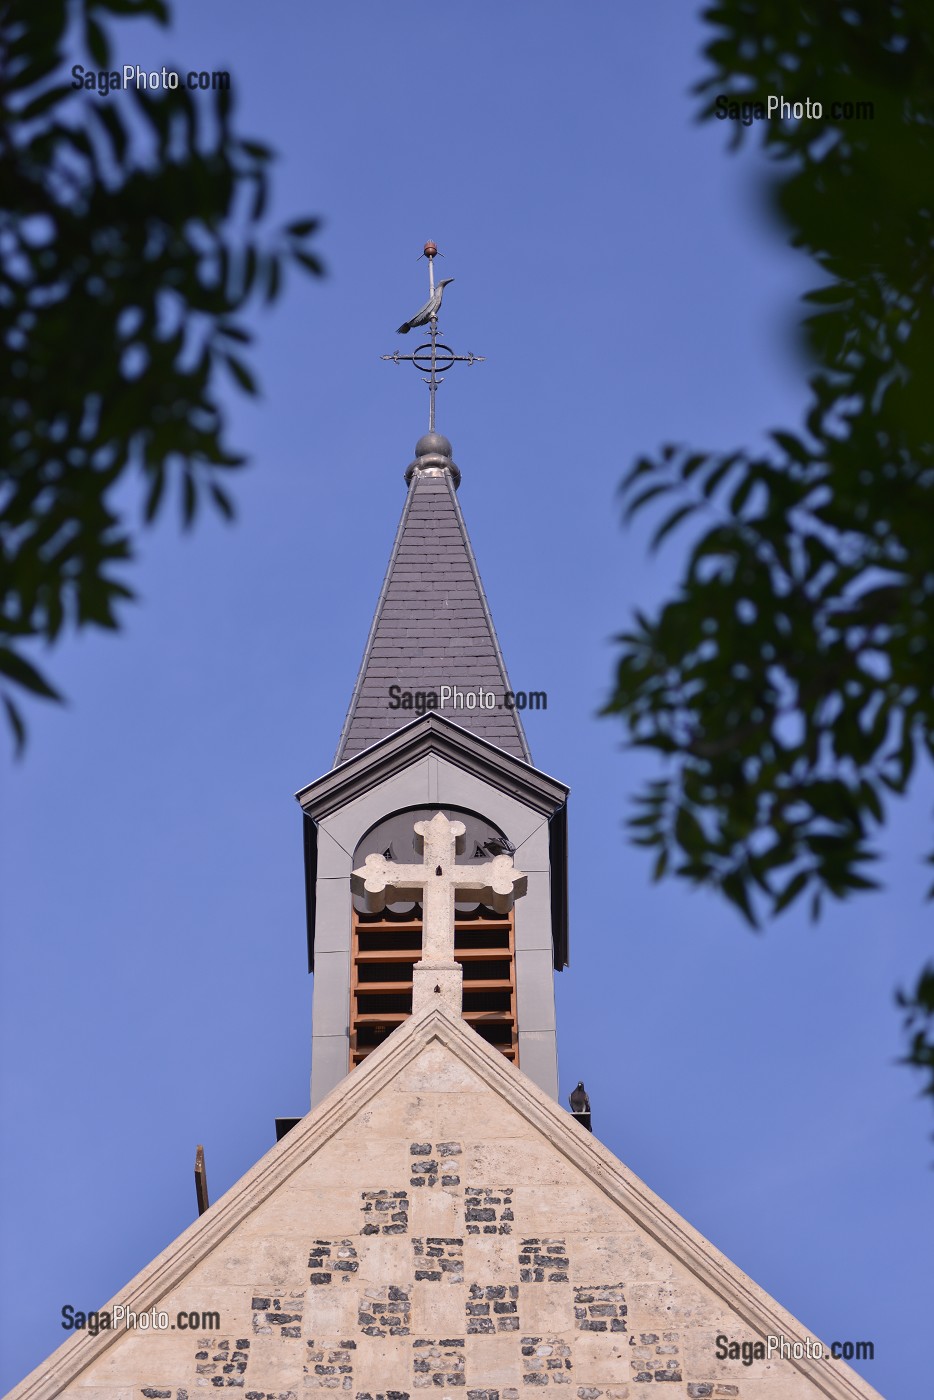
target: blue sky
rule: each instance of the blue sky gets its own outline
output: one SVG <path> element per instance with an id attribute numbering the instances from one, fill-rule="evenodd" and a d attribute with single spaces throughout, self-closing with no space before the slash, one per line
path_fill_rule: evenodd
<path id="1" fill-rule="evenodd" d="M 263 397 L 253 404 L 226 397 L 235 437 L 254 464 L 238 483 L 239 523 L 203 522 L 185 539 L 168 520 L 145 538 L 132 582 L 142 596 L 118 637 L 89 636 L 60 647 L 50 663 L 69 708 L 33 707 L 26 760 L 5 762 L 2 787 L 3 1111 L 1 1382 L 9 1387 L 62 1341 L 60 1307 L 98 1307 L 192 1221 L 194 1145 L 203 1141 L 214 1199 L 274 1142 L 273 1118 L 308 1109 L 311 981 L 306 972 L 300 820 L 294 790 L 329 769 L 404 498 L 403 472 L 427 420 L 427 394 L 413 370 L 379 362 L 426 289 L 422 244 L 434 237 L 446 258 L 445 336 L 487 363 L 451 373 L 439 396 L 438 421 L 464 474 L 460 496 L 514 688 L 548 690 L 549 709 L 526 720 L 535 764 L 570 784 L 571 966 L 557 979 L 562 1092 L 585 1078 L 600 1139 L 817 1336 L 875 1342 L 863 1372 L 887 1397 L 917 1397 L 917 1345 L 931 1323 L 931 1115 L 909 1073 L 893 1065 L 903 1046 L 892 990 L 912 979 L 928 953 L 923 853 L 930 840 L 930 790 L 891 810 L 883 893 L 832 910 L 816 930 L 795 912 L 758 937 L 712 897 L 649 882 L 649 860 L 625 843 L 622 818 L 652 762 L 622 751 L 620 730 L 595 715 L 611 683 L 613 635 L 672 582 L 682 543 L 649 560 L 644 525 L 623 532 L 614 490 L 634 456 L 670 439 L 712 448 L 761 443 L 767 429 L 794 423 L 805 394 L 788 307 L 812 274 L 758 212 L 756 159 L 728 154 L 722 126 L 697 127 L 688 88 L 701 72 L 695 8 L 670 0 L 640 7 L 610 3 L 320 4 L 202 0 L 182 7 L 169 36 L 134 24 L 115 28 L 114 62 L 230 70 L 242 128 L 277 148 L 275 216 L 322 213 L 326 282 L 293 281 L 279 307 L 255 316 Z"/>

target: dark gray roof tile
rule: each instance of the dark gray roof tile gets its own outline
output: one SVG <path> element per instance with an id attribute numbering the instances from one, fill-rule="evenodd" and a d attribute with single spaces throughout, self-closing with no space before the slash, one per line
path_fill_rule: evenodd
<path id="1" fill-rule="evenodd" d="M 338 764 L 412 720 L 413 710 L 390 710 L 389 685 L 398 684 L 403 690 L 428 691 L 446 684 L 464 691 L 493 691 L 498 707 L 509 684 L 479 574 L 450 476 L 432 477 L 417 473 L 413 477 L 334 764 Z M 531 761 L 518 713 L 503 709 L 455 708 L 450 704 L 439 712 L 517 757 Z"/>

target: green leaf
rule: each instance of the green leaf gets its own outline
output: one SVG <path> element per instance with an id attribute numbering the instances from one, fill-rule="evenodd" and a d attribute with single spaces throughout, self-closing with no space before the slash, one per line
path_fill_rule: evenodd
<path id="1" fill-rule="evenodd" d="M 324 276 L 324 267 L 320 260 L 316 257 L 304 251 L 294 247 L 291 251 L 291 256 L 310 272 L 317 276 Z"/>
<path id="2" fill-rule="evenodd" d="M 164 469 L 160 464 L 154 470 L 144 509 L 144 517 L 147 523 L 151 523 L 155 518 L 159 510 L 163 495 L 166 481 L 166 474 Z"/>
<path id="3" fill-rule="evenodd" d="M 63 701 L 62 697 L 45 679 L 33 665 L 7 647 L 0 646 L 0 672 L 34 694 L 59 702 Z"/>
<path id="4" fill-rule="evenodd" d="M 90 54 L 99 69 L 110 69 L 110 51 L 106 33 L 98 22 L 89 16 L 86 23 L 86 40 Z"/>
<path id="5" fill-rule="evenodd" d="M 73 91 L 70 85 L 58 85 L 35 99 L 17 113 L 17 120 L 27 122 L 34 120 L 68 97 L 72 95 Z"/>
<path id="6" fill-rule="evenodd" d="M 198 501 L 196 484 L 191 471 L 185 473 L 183 481 L 183 521 L 185 528 L 190 527 L 196 516 Z"/>
<path id="7" fill-rule="evenodd" d="M 627 504 L 623 517 L 625 521 L 631 520 L 637 512 L 652 500 L 672 489 L 672 484 L 668 482 L 660 482 L 648 487 Z"/>
<path id="8" fill-rule="evenodd" d="M 223 357 L 231 373 L 238 384 L 247 394 L 255 396 L 258 392 L 257 384 L 251 372 L 241 360 L 229 354 L 224 354 Z"/>
<path id="9" fill-rule="evenodd" d="M 794 460 L 803 465 L 809 464 L 812 459 L 811 455 L 800 440 L 794 434 L 777 430 L 771 434 L 772 438 L 783 451 Z"/>
<path id="10" fill-rule="evenodd" d="M 291 237 L 296 238 L 302 238 L 307 236 L 316 231 L 320 226 L 320 220 L 316 218 L 304 218 L 286 226 L 285 232 Z"/>
<path id="11" fill-rule="evenodd" d="M 695 506 L 692 501 L 677 508 L 656 530 L 650 542 L 651 551 L 657 550 L 666 537 L 685 519 L 695 512 Z"/>
<path id="12" fill-rule="evenodd" d="M 210 486 L 210 493 L 217 507 L 223 516 L 228 520 L 233 520 L 235 517 L 235 512 L 233 504 L 230 498 L 224 490 L 213 482 Z"/>
<path id="13" fill-rule="evenodd" d="M 813 872 L 809 870 L 803 870 L 795 874 L 788 882 L 774 903 L 773 910 L 774 915 L 780 914 L 803 892 L 812 876 Z"/>
<path id="14" fill-rule="evenodd" d="M 11 699 L 5 695 L 2 697 L 9 724 L 13 732 L 16 756 L 21 756 L 25 748 L 26 736 L 25 725 L 20 711 Z"/>

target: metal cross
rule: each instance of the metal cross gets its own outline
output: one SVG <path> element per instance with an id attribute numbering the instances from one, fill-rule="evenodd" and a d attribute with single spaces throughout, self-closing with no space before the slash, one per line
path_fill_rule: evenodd
<path id="1" fill-rule="evenodd" d="M 364 865 L 353 872 L 352 884 L 355 893 L 365 896 L 370 912 L 381 912 L 387 901 L 421 899 L 424 914 L 422 957 L 415 967 L 433 972 L 443 969 L 460 973 L 454 961 L 455 933 L 455 898 L 457 893 L 470 891 L 501 914 L 507 914 L 515 899 L 527 893 L 527 876 L 514 868 L 511 856 L 502 854 L 483 864 L 459 865 L 455 863 L 456 850 L 467 830 L 461 821 L 449 821 L 440 811 L 429 821 L 416 822 L 413 829 L 423 844 L 423 864 L 400 864 L 374 853 L 367 856 Z"/>
<path id="2" fill-rule="evenodd" d="M 435 400 L 438 387 L 444 380 L 444 375 L 455 363 L 462 362 L 470 365 L 483 362 L 485 357 L 472 354 L 459 355 L 440 340 L 437 313 L 429 319 L 429 341 L 420 345 L 411 354 L 403 354 L 399 351 L 380 356 L 382 360 L 397 363 L 410 362 L 422 371 L 428 371 L 427 376 L 423 374 L 423 380 L 429 387 L 429 432 L 435 432 Z M 421 255 L 427 259 L 429 270 L 429 297 L 433 296 L 435 291 L 434 258 L 439 254 L 435 242 L 427 241 Z"/>

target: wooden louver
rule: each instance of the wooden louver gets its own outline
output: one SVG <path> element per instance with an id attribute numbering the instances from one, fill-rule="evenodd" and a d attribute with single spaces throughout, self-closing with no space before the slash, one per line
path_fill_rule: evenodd
<path id="1" fill-rule="evenodd" d="M 421 907 L 417 905 L 400 915 L 387 909 L 377 915 L 354 910 L 351 977 L 350 1068 L 355 1067 L 398 1025 L 412 1013 L 412 966 L 421 957 L 422 937 Z M 455 923 L 455 958 L 464 967 L 463 1017 L 485 1038 L 513 1063 L 518 1064 L 513 912 L 503 916 L 480 904 L 469 911 L 457 911 Z"/>

